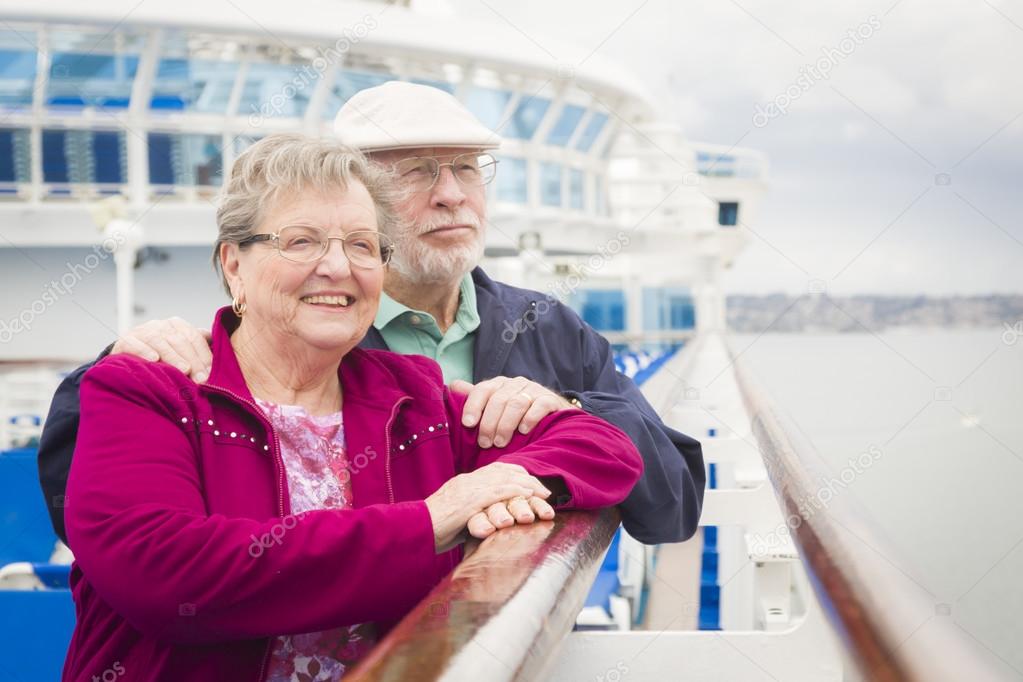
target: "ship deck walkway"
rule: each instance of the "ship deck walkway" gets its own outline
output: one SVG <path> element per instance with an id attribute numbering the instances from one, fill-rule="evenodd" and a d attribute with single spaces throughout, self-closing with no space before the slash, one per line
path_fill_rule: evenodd
<path id="1" fill-rule="evenodd" d="M 955 627 L 933 617 L 934 609 L 863 546 L 884 546 L 867 518 L 836 505 L 816 514 L 799 505 L 815 493 L 809 450 L 769 401 L 721 335 L 697 336 L 648 380 L 642 389 L 668 424 L 701 439 L 711 478 L 701 522 L 704 540 L 660 548 L 645 616 L 646 628 L 626 632 L 573 630 L 573 622 L 617 524 L 616 512 L 566 512 L 547 524 L 512 528 L 488 539 L 376 648 L 371 658 L 353 672 L 351 680 L 546 680 L 729 681 L 914 680 L 997 680 L 1003 677 Z M 712 548 L 718 557 L 708 566 L 707 554 Z M 854 529 L 857 541 L 839 528 Z M 709 601 L 715 601 L 716 613 L 707 611 Z"/>

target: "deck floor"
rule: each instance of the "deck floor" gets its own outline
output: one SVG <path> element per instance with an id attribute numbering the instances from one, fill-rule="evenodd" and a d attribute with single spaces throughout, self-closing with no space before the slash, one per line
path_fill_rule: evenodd
<path id="1" fill-rule="evenodd" d="M 691 540 L 683 543 L 667 544 L 659 546 L 654 577 L 650 582 L 650 590 L 644 620 L 639 629 L 656 631 L 673 630 L 696 630 L 698 626 L 700 577 L 703 540 L 702 528 Z M 643 385 L 643 393 L 669 426 L 679 428 L 678 424 L 672 423 L 671 409 L 679 403 L 684 393 L 685 384 L 682 378 L 687 375 L 686 366 L 692 360 L 684 348 Z"/>

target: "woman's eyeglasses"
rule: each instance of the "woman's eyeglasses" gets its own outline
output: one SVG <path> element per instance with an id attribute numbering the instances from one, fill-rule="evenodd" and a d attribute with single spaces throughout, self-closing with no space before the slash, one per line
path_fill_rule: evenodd
<path id="1" fill-rule="evenodd" d="M 331 240 L 337 240 L 341 242 L 343 252 L 353 266 L 369 269 L 379 268 L 388 263 L 395 248 L 393 240 L 386 235 L 376 231 L 360 230 L 350 232 L 341 237 L 333 237 L 319 227 L 300 225 L 284 226 L 276 233 L 253 235 L 238 242 L 240 246 L 263 241 L 273 242 L 281 256 L 291 261 L 305 263 L 317 261 L 327 254 Z"/>

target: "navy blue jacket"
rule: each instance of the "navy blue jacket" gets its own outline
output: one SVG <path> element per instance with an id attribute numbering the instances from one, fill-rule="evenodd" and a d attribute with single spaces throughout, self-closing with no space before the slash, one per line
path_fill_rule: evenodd
<path id="1" fill-rule="evenodd" d="M 633 537 L 648 544 L 683 541 L 693 535 L 698 524 L 705 484 L 705 473 L 700 443 L 664 425 L 632 381 L 616 371 L 608 342 L 579 318 L 574 311 L 541 293 L 494 282 L 478 267 L 473 273 L 481 322 L 474 343 L 474 382 L 498 376 L 522 376 L 569 397 L 576 397 L 587 411 L 610 422 L 629 435 L 644 458 L 644 474 L 621 507 L 624 527 Z M 40 479 L 55 531 L 66 542 L 63 514 L 64 494 L 79 422 L 79 384 L 91 363 L 75 370 L 62 382 L 53 399 L 39 444 Z M 360 344 L 363 348 L 388 349 L 383 338 L 373 326 Z"/>

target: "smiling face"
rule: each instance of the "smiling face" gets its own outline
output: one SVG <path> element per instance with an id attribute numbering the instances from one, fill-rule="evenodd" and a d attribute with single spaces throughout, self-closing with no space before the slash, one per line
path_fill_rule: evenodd
<path id="1" fill-rule="evenodd" d="M 410 283 L 421 284 L 453 283 L 477 265 L 483 255 L 486 217 L 486 186 L 465 186 L 455 179 L 450 166 L 442 167 L 435 184 L 428 190 L 410 193 L 398 206 L 404 223 L 398 234 L 391 235 L 399 243 L 391 264 L 392 273 Z M 417 148 L 372 153 L 372 160 L 387 166 L 411 157 L 434 157 L 444 164 L 461 154 L 478 150 L 466 148 Z"/>
<path id="2" fill-rule="evenodd" d="M 281 256 L 273 242 L 254 243 L 243 248 L 234 243 L 225 243 L 221 249 L 221 263 L 233 295 L 247 304 L 242 324 L 251 324 L 253 329 L 272 334 L 274 343 L 301 353 L 310 349 L 344 355 L 360 341 L 375 318 L 383 283 L 384 267 L 366 268 L 352 266 L 345 255 L 340 242 L 332 239 L 327 254 L 317 261 L 306 263 L 290 261 Z M 275 233 L 285 226 L 299 224 L 317 226 L 333 237 L 339 237 L 357 230 L 377 230 L 377 216 L 373 200 L 364 185 L 354 180 L 345 191 L 305 191 L 281 198 L 271 205 L 253 234 Z"/>

